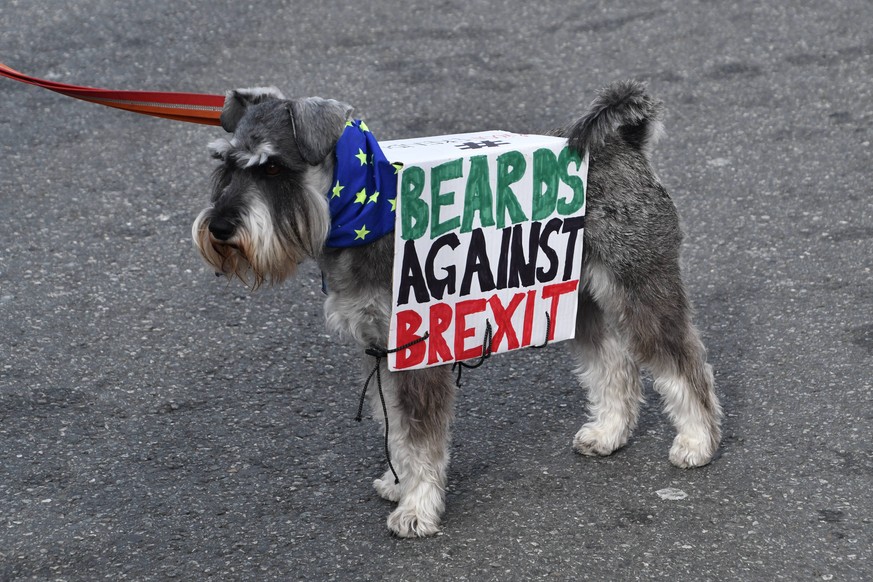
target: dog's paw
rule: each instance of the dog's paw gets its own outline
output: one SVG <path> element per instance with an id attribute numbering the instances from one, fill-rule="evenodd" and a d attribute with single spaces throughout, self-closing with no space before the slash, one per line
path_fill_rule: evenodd
<path id="1" fill-rule="evenodd" d="M 423 537 L 434 535 L 439 531 L 439 518 L 430 517 L 421 514 L 413 508 L 408 508 L 400 507 L 389 515 L 387 522 L 388 527 L 391 532 L 397 536 L 402 538 Z"/>
<path id="2" fill-rule="evenodd" d="M 397 502 L 400 500 L 401 492 L 401 488 L 399 484 L 395 483 L 395 479 L 393 474 L 389 469 L 381 478 L 374 480 L 373 485 L 379 496 L 388 501 Z"/>
<path id="3" fill-rule="evenodd" d="M 672 464 L 681 468 L 690 468 L 703 466 L 707 464 L 711 461 L 715 451 L 712 443 L 712 439 L 707 438 L 703 439 L 691 438 L 686 435 L 678 434 L 674 440 L 669 455 L 669 459 Z"/>
<path id="4" fill-rule="evenodd" d="M 576 434 L 573 441 L 573 447 L 575 451 L 583 455 L 590 456 L 605 456 L 609 455 L 626 444 L 629 436 L 629 432 L 625 430 L 616 430 L 605 431 L 602 426 L 595 423 L 589 423 L 584 425 Z"/>

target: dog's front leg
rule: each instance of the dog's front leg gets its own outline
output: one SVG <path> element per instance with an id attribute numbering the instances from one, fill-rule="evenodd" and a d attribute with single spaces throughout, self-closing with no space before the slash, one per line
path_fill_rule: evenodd
<path id="1" fill-rule="evenodd" d="M 381 497 L 398 502 L 398 506 L 390 515 L 387 522 L 389 529 L 399 537 L 421 537 L 437 533 L 445 505 L 446 476 L 449 458 L 450 423 L 452 419 L 455 388 L 448 368 L 444 367 L 402 372 L 388 372 L 383 361 L 381 375 L 388 416 L 388 436 L 391 459 L 400 481 L 397 485 L 390 469 L 382 477 L 374 481 L 374 486 Z M 369 396 L 375 418 L 384 418 L 378 391 L 372 391 Z"/>

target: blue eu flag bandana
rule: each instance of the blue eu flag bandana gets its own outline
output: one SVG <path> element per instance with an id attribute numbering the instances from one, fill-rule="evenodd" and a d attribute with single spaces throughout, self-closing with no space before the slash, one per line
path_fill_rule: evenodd
<path id="1" fill-rule="evenodd" d="M 348 121 L 335 149 L 336 164 L 332 189 L 328 192 L 331 228 L 326 247 L 343 248 L 369 244 L 394 230 L 398 167 L 392 166 L 382 152 L 376 140 L 362 120 Z"/>

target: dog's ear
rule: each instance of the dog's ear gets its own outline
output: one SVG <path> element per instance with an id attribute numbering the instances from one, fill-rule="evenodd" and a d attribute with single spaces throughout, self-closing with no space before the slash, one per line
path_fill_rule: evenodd
<path id="1" fill-rule="evenodd" d="M 345 127 L 353 108 L 348 105 L 335 100 L 315 97 L 289 101 L 288 107 L 292 122 L 296 141 L 301 154 L 305 161 L 311 165 L 318 165 L 332 152 Z"/>
<path id="2" fill-rule="evenodd" d="M 255 104 L 272 99 L 277 100 L 285 99 L 280 91 L 274 87 L 258 87 L 256 88 L 240 89 L 232 90 L 227 92 L 223 109 L 220 118 L 222 128 L 229 133 L 233 133 L 248 107 Z"/>

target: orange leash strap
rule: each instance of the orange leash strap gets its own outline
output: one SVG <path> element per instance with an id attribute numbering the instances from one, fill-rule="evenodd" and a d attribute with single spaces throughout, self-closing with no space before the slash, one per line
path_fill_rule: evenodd
<path id="1" fill-rule="evenodd" d="M 14 80 L 46 89 L 74 98 L 128 111 L 185 122 L 213 125 L 220 125 L 219 119 L 224 104 L 225 96 L 219 95 L 173 92 L 135 91 L 118 91 L 71 85 L 35 78 L 16 71 L 0 62 L 0 75 Z"/>

